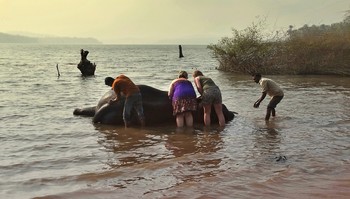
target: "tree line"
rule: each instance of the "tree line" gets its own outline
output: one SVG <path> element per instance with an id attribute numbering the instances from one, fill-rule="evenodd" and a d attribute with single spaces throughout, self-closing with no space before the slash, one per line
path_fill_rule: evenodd
<path id="1" fill-rule="evenodd" d="M 101 42 L 96 39 L 92 38 L 88 38 L 68 37 L 31 37 L 19 35 L 15 35 L 3 33 L 0 33 L 0 43 L 22 43 L 43 44 L 101 44 Z"/>

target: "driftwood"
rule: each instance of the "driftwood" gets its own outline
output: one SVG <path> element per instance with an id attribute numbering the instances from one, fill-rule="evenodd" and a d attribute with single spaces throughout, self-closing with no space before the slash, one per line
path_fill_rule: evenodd
<path id="1" fill-rule="evenodd" d="M 180 58 L 184 57 L 182 51 L 182 47 L 183 46 L 179 45 L 179 58 Z"/>
<path id="2" fill-rule="evenodd" d="M 58 72 L 58 77 L 60 77 L 60 72 L 59 71 L 58 64 L 56 64 L 57 74 Z"/>
<path id="3" fill-rule="evenodd" d="M 81 60 L 77 67 L 81 72 L 83 76 L 90 76 L 94 75 L 96 69 L 96 65 L 95 63 L 91 63 L 87 58 L 87 56 L 89 53 L 89 51 L 84 51 L 82 48 L 81 51 Z"/>

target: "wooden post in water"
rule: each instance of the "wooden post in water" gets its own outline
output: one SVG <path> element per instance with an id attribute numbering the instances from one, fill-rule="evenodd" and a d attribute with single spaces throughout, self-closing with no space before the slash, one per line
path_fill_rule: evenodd
<path id="1" fill-rule="evenodd" d="M 182 47 L 183 46 L 179 45 L 179 58 L 180 58 L 184 57 L 182 51 Z"/>
<path id="2" fill-rule="evenodd" d="M 58 77 L 60 77 L 60 72 L 59 71 L 58 64 L 56 64 L 56 68 L 58 73 Z"/>

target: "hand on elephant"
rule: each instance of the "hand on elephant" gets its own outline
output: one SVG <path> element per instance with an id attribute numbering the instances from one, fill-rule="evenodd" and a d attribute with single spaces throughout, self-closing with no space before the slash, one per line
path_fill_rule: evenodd
<path id="1" fill-rule="evenodd" d="M 115 99 L 112 99 L 107 103 L 112 104 L 118 101 L 118 98 L 113 98 Z"/>

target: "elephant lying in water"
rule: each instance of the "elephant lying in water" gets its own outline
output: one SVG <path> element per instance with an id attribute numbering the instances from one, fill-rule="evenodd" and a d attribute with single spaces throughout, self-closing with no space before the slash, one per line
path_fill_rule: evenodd
<path id="1" fill-rule="evenodd" d="M 138 85 L 140 89 L 142 96 L 144 112 L 145 116 L 146 126 L 157 124 L 167 123 L 171 123 L 176 124 L 175 119 L 172 108 L 171 100 L 169 99 L 166 91 L 162 91 L 149 86 L 143 85 Z M 115 98 L 115 94 L 113 90 L 109 90 L 103 95 L 96 106 L 87 108 L 77 109 L 74 110 L 73 114 L 76 115 L 88 116 L 93 117 L 93 122 L 96 123 L 107 124 L 122 125 L 124 124 L 122 116 L 124 104 L 124 100 L 120 100 L 114 103 L 110 104 L 108 103 L 110 99 Z M 193 117 L 194 123 L 204 123 L 203 118 L 203 108 L 200 106 L 197 111 L 193 112 Z M 233 120 L 234 116 L 234 112 L 228 110 L 224 104 L 223 107 L 223 111 L 225 118 L 226 122 Z M 213 124 L 218 123 L 218 120 L 214 108 L 211 113 L 211 120 Z M 138 118 L 136 112 L 132 112 L 131 116 L 132 118 L 132 125 L 138 124 Z"/>

